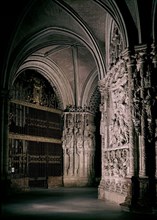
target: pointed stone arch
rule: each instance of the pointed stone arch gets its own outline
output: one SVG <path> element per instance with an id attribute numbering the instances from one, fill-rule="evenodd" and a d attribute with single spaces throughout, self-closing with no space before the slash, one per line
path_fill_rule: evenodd
<path id="1" fill-rule="evenodd" d="M 74 99 L 71 88 L 68 81 L 65 76 L 54 62 L 50 61 L 43 57 L 38 56 L 34 56 L 32 55 L 25 61 L 23 65 L 21 65 L 16 75 L 20 74 L 20 72 L 26 69 L 34 69 L 40 72 L 50 83 L 54 89 L 58 97 L 60 104 L 61 109 L 64 110 L 66 107 L 66 105 L 73 105 L 74 103 Z M 12 82 L 14 81 L 13 79 Z"/>

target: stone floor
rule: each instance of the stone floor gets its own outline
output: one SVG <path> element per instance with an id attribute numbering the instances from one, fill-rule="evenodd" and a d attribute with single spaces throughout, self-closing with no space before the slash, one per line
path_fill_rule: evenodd
<path id="1" fill-rule="evenodd" d="M 148 217 L 148 219 L 157 219 L 156 214 L 150 215 L 137 214 L 133 213 L 127 212 L 122 211 L 120 206 L 114 203 L 107 201 L 99 200 L 97 197 L 97 188 L 68 188 L 60 187 L 62 188 L 46 189 L 31 189 L 26 192 L 13 194 L 7 198 L 7 199 L 1 206 L 1 215 L 0 220 L 9 219 L 13 218 L 23 220 L 28 219 L 37 219 L 66 220 L 78 220 L 82 219 L 84 220 L 88 219 L 95 220 L 127 220 L 140 218 L 144 217 Z"/>

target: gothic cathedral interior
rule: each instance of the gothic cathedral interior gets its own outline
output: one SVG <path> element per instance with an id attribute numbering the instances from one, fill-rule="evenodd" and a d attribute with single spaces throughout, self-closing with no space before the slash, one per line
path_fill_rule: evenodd
<path id="1" fill-rule="evenodd" d="M 57 186 L 68 187 L 97 186 L 99 199 L 112 201 L 118 203 L 123 209 L 142 208 L 151 209 L 157 206 L 157 43 L 157 0 L 72 0 L 24 0 L 20 2 L 16 1 L 4 2 L 2 9 L 6 12 L 1 15 L 1 39 L 0 92 L 0 120 L 1 176 L 1 193 L 5 196 L 9 190 L 22 190 L 34 187 L 52 188 Z"/>

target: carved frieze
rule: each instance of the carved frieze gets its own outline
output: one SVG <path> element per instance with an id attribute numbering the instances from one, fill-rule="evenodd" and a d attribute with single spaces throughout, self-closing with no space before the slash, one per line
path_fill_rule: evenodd
<path id="1" fill-rule="evenodd" d="M 116 177 L 123 178 L 121 177 L 126 177 L 128 173 L 129 161 L 129 152 L 128 148 L 125 148 L 121 149 L 113 150 L 109 151 L 105 151 L 103 156 L 104 158 L 104 174 L 105 176 Z"/>
<path id="2" fill-rule="evenodd" d="M 101 110 L 102 114 L 101 123 L 101 132 L 103 135 L 104 131 L 104 127 L 108 126 L 108 141 L 109 145 L 106 147 L 111 148 L 127 145 L 128 145 L 129 141 L 129 127 L 128 112 L 129 108 L 128 103 L 129 103 L 128 92 L 128 76 L 123 62 L 119 62 L 108 74 L 105 79 L 101 81 L 99 85 L 101 93 L 102 94 L 103 92 L 103 103 L 101 103 Z"/>
<path id="3" fill-rule="evenodd" d="M 104 187 L 104 190 L 118 193 L 119 194 L 127 195 L 127 192 L 129 188 L 129 185 L 122 179 L 108 179 L 106 178 L 103 183 Z"/>

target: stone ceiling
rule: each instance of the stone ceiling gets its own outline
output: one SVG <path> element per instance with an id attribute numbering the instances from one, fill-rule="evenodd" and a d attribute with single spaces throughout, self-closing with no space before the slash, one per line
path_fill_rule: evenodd
<path id="1" fill-rule="evenodd" d="M 108 25 L 108 21 L 115 20 L 119 28 L 121 16 L 118 16 L 119 8 L 123 13 L 125 10 L 131 15 L 128 20 L 132 24 L 137 25 L 137 17 L 134 8 L 137 6 L 134 1 L 124 0 L 122 5 L 120 2 L 111 0 L 56 0 L 33 0 L 27 1 L 23 0 L 22 3 L 11 2 L 10 5 L 4 4 L 7 13 L 4 16 L 5 21 L 2 27 L 4 31 L 2 50 L 7 51 L 9 47 L 8 70 L 6 67 L 10 85 L 18 74 L 26 69 L 32 68 L 42 73 L 57 89 L 65 101 L 64 106 L 68 104 L 80 106 L 90 103 L 90 99 L 96 89 L 98 80 L 105 76 L 106 70 L 106 48 L 107 44 L 106 39 L 110 30 Z M 8 44 L 8 47 L 3 46 Z"/>

